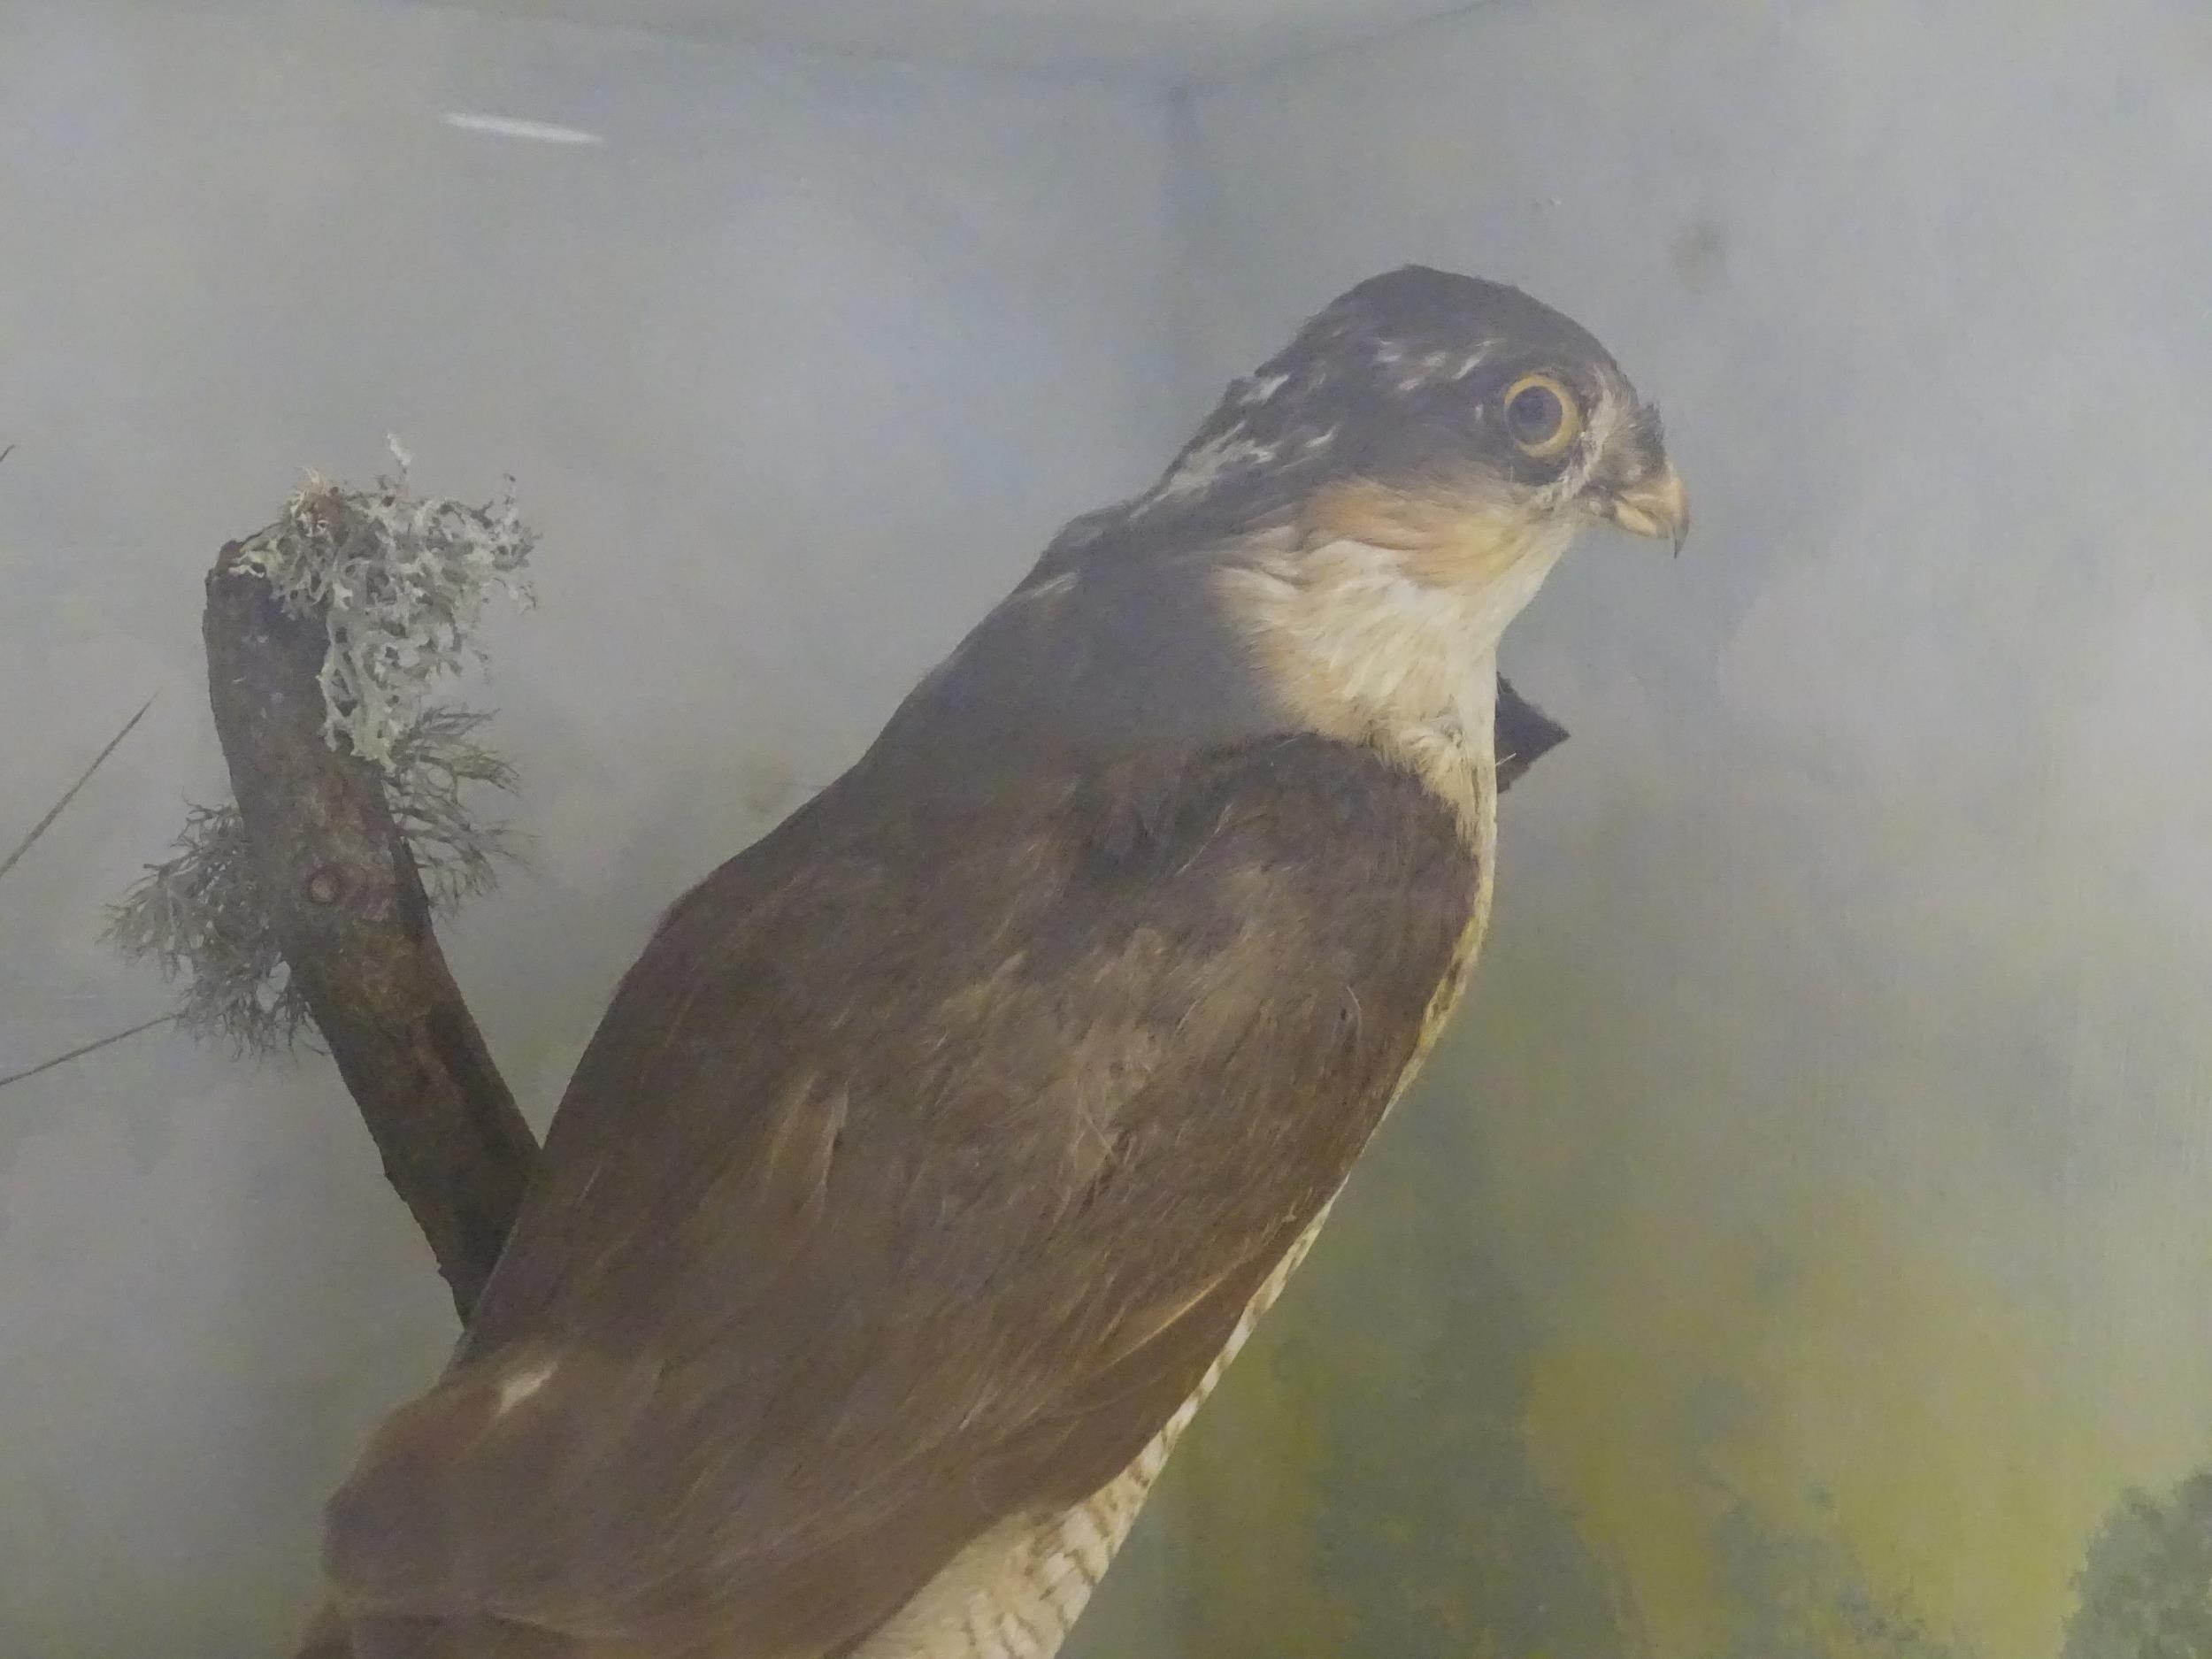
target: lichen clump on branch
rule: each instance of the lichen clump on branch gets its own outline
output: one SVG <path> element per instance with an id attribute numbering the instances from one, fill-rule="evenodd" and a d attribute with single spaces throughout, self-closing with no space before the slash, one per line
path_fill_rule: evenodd
<path id="1" fill-rule="evenodd" d="M 394 442 L 398 476 L 380 478 L 373 490 L 349 490 L 312 476 L 273 525 L 241 544 L 235 564 L 262 577 L 288 612 L 319 622 L 329 641 L 318 678 L 325 701 L 324 738 L 374 765 L 434 909 L 445 913 L 494 883 L 497 862 L 516 856 L 518 837 L 506 823 L 480 819 L 469 803 L 479 785 L 512 793 L 512 768 L 476 740 L 487 714 L 431 702 L 435 683 L 475 654 L 471 634 L 489 599 L 501 592 L 526 605 L 533 599 L 523 572 L 536 541 L 507 495 L 483 507 L 408 493 L 409 456 Z M 152 865 L 111 915 L 110 937 L 127 956 L 153 962 L 182 987 L 176 1017 L 188 1031 L 257 1053 L 288 1048 L 311 1017 L 280 949 L 236 806 L 192 806 L 169 859 Z"/>
<path id="2" fill-rule="evenodd" d="M 461 666 L 471 634 L 488 598 L 501 592 L 526 605 L 533 596 L 521 574 L 535 542 L 509 494 L 484 506 L 410 495 L 406 485 L 411 457 L 393 440 L 399 475 L 380 477 L 371 490 L 348 490 L 312 474 L 274 524 L 242 543 L 237 564 L 263 576 L 288 611 L 322 619 L 330 641 L 319 678 L 326 706 L 326 734 L 334 745 L 342 734 L 357 754 L 380 765 L 390 765 L 395 746 L 424 710 L 433 680 Z"/>

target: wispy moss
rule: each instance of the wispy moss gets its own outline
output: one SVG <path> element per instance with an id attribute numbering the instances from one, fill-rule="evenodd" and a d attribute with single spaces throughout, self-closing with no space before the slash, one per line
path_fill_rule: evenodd
<path id="1" fill-rule="evenodd" d="M 427 710 L 395 740 L 386 777 L 388 797 L 398 826 L 410 843 L 434 907 L 442 914 L 495 885 L 498 864 L 521 857 L 524 837 L 509 821 L 480 819 L 481 787 L 513 795 L 517 778 L 511 764 L 475 741 L 475 733 L 491 717 L 486 712 L 446 705 Z"/>
<path id="2" fill-rule="evenodd" d="M 309 1016 L 304 999 L 290 979 L 257 882 L 241 816 L 234 804 L 216 807 L 191 806 L 169 859 L 152 865 L 110 916 L 108 937 L 129 956 L 152 962 L 181 987 L 176 1012 L 180 1026 L 196 1036 L 227 1041 L 236 1052 L 269 1052 L 290 1046 Z"/>

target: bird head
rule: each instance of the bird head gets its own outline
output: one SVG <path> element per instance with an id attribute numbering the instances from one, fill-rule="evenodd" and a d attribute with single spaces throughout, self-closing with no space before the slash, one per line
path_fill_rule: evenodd
<path id="1" fill-rule="evenodd" d="M 1216 597 L 1251 647 L 1270 694 L 1306 725 L 1339 734 L 1486 726 L 1497 640 L 1581 528 L 1601 521 L 1679 547 L 1689 522 L 1686 491 L 1666 453 L 1660 419 L 1601 342 L 1571 319 L 1512 287 L 1422 267 L 1407 267 L 1361 282 L 1311 319 L 1279 354 L 1234 384 L 1151 491 L 1094 524 L 1098 543 L 1209 562 Z"/>
<path id="2" fill-rule="evenodd" d="M 1452 527 L 1507 540 L 1555 540 L 1597 518 L 1679 547 L 1689 523 L 1686 493 L 1666 455 L 1660 418 L 1601 343 L 1578 323 L 1516 288 L 1471 277 L 1412 265 L 1363 281 L 1312 319 L 1279 354 L 1234 384 L 1153 489 L 1130 506 L 1132 526 L 1162 533 L 1218 535 L 1299 525 L 1313 538 L 1359 527 L 1402 543 L 1448 536 Z"/>
<path id="3" fill-rule="evenodd" d="M 1411 265 L 1359 283 L 1310 319 L 1279 353 L 1235 382 L 1149 490 L 1068 524 L 1010 597 L 932 681 L 925 705 L 962 710 L 962 728 L 1009 752 L 1162 749 L 1302 728 L 1409 751 L 1491 727 L 1497 639 L 1580 530 L 1602 522 L 1679 547 L 1689 524 L 1686 491 L 1667 455 L 1660 419 L 1605 348 L 1583 326 L 1515 288 Z"/>

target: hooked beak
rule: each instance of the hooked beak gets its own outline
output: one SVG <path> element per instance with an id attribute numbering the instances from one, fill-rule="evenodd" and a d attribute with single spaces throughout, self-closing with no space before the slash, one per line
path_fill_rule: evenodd
<path id="1" fill-rule="evenodd" d="M 1685 487 L 1670 462 L 1663 457 L 1632 482 L 1606 494 L 1598 504 L 1601 515 L 1632 534 L 1651 538 L 1670 538 L 1678 555 L 1689 530 L 1690 516 Z"/>

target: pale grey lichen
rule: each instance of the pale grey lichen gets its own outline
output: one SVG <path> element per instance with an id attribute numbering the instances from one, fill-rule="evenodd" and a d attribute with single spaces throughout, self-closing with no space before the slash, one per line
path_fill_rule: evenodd
<path id="1" fill-rule="evenodd" d="M 182 982 L 175 1015 L 180 1026 L 196 1036 L 227 1041 L 236 1052 L 270 1052 L 290 1046 L 310 1016 L 303 996 L 289 975 L 258 887 L 241 815 L 234 804 L 188 807 L 186 826 L 173 845 L 173 857 L 151 866 L 109 917 L 108 937 L 129 956 L 153 962 L 170 979 Z"/>
<path id="2" fill-rule="evenodd" d="M 521 859 L 525 836 L 507 820 L 480 820 L 471 805 L 478 785 L 513 795 L 517 780 L 511 764 L 476 741 L 474 734 L 491 717 L 484 711 L 446 706 L 427 710 L 395 740 L 386 777 L 388 797 L 397 826 L 408 841 L 434 910 L 450 914 L 466 899 L 489 890 L 495 884 L 498 864 Z"/>
<path id="3" fill-rule="evenodd" d="M 499 863 L 519 856 L 520 837 L 508 823 L 479 817 L 481 787 L 513 793 L 513 769 L 477 741 L 486 713 L 429 702 L 435 683 L 474 653 L 471 634 L 490 596 L 502 591 L 526 604 L 532 596 L 521 573 L 535 541 L 508 495 L 483 507 L 408 494 L 409 456 L 393 442 L 399 472 L 367 490 L 349 490 L 312 477 L 273 526 L 242 544 L 238 562 L 261 575 L 289 612 L 319 621 L 330 641 L 319 677 L 326 703 L 325 739 L 377 766 L 396 824 L 408 843 L 434 909 L 443 915 L 494 884 Z M 109 938 L 129 956 L 152 962 L 182 987 L 176 1018 L 186 1030 L 251 1053 L 290 1048 L 311 1018 L 278 942 L 237 807 L 193 807 L 167 860 L 152 865 L 110 916 Z"/>
<path id="4" fill-rule="evenodd" d="M 390 763 L 393 745 L 422 713 L 434 682 L 463 665 L 472 633 L 488 600 L 500 591 L 527 605 L 533 595 L 521 574 L 535 542 L 509 494 L 482 506 L 408 493 L 411 456 L 391 439 L 397 476 L 380 476 L 371 490 L 349 490 L 313 474 L 288 503 L 279 521 L 242 543 L 237 563 L 264 577 L 288 611 L 320 620 L 330 640 L 319 677 L 326 704 L 326 734 L 334 746 L 342 734 L 355 753 L 380 765 Z"/>

